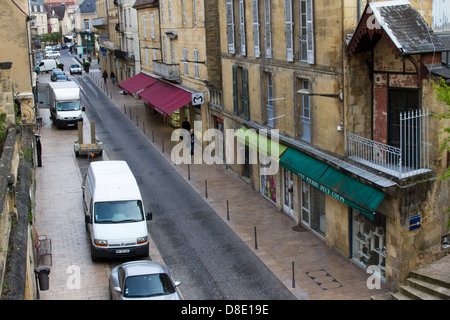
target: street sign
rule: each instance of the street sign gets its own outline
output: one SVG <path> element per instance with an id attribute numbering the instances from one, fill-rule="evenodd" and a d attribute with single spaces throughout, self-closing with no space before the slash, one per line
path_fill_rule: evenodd
<path id="1" fill-rule="evenodd" d="M 204 93 L 202 92 L 198 92 L 196 93 L 192 93 L 192 105 L 200 105 L 204 103 Z"/>
<path id="2" fill-rule="evenodd" d="M 409 231 L 412 231 L 417 229 L 421 227 L 421 215 L 415 215 L 417 216 L 410 217 L 409 220 Z"/>

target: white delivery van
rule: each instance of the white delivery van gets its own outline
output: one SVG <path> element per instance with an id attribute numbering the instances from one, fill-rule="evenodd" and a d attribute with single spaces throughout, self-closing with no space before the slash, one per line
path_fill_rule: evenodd
<path id="1" fill-rule="evenodd" d="M 82 112 L 85 108 L 80 106 L 80 88 L 78 84 L 72 81 L 67 81 L 65 82 L 54 82 L 48 83 L 49 91 L 48 95 L 50 112 L 50 117 L 57 127 L 57 128 L 66 127 L 76 127 L 78 122 L 83 121 Z"/>
<path id="2" fill-rule="evenodd" d="M 43 60 L 38 64 L 39 72 L 49 72 L 54 69 L 57 68 L 57 61 L 54 59 L 45 59 L 47 60 Z"/>
<path id="3" fill-rule="evenodd" d="M 86 229 L 90 233 L 91 247 L 91 257 L 94 262 L 98 258 L 106 258 L 138 256 L 148 256 L 149 248 L 147 225 L 146 221 L 151 219 L 151 213 L 144 214 L 144 207 L 138 185 L 130 169 L 125 161 L 94 161 L 89 166 L 88 171 L 83 180 L 82 187 Z"/>

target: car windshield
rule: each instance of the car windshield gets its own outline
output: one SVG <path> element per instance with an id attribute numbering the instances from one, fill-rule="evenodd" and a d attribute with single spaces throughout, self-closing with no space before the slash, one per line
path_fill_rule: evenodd
<path id="1" fill-rule="evenodd" d="M 69 67 L 72 68 L 79 68 L 79 65 L 75 64 L 73 64 Z"/>
<path id="2" fill-rule="evenodd" d="M 132 222 L 136 222 L 143 221 L 144 219 L 142 204 L 141 200 L 131 200 L 129 201 L 123 201 L 101 202 L 96 202 L 94 206 L 94 212 L 95 222 L 100 223 L 115 223 Z"/>
<path id="3" fill-rule="evenodd" d="M 69 101 L 67 102 L 58 102 L 57 105 L 57 110 L 60 111 L 76 111 L 80 110 L 80 105 L 78 101 Z"/>
<path id="4" fill-rule="evenodd" d="M 133 276 L 127 277 L 123 293 L 125 297 L 132 297 L 136 298 L 141 297 L 148 297 L 164 295 L 173 294 L 175 290 L 170 279 L 168 275 L 164 273 L 160 274 L 153 274 Z"/>

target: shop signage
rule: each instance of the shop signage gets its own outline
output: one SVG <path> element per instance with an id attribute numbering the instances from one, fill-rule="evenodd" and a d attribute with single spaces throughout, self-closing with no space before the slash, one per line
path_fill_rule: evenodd
<path id="1" fill-rule="evenodd" d="M 192 93 L 192 105 L 200 105 L 204 103 L 204 93 L 202 92 L 195 92 L 197 93 Z"/>
<path id="2" fill-rule="evenodd" d="M 409 220 L 409 231 L 412 231 L 417 229 L 421 227 L 421 215 L 415 215 L 417 216 L 410 217 Z"/>

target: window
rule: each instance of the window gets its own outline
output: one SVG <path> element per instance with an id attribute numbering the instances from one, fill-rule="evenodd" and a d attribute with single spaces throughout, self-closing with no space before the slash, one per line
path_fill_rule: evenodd
<path id="1" fill-rule="evenodd" d="M 271 2 L 270 0 L 264 0 L 264 28 L 265 28 L 264 32 L 265 52 L 265 57 L 267 58 L 271 58 L 272 56 L 271 43 L 271 12 L 270 8 Z"/>
<path id="2" fill-rule="evenodd" d="M 450 17 L 450 2 L 447 0 L 433 0 L 432 7 L 432 27 L 435 32 L 450 32 L 450 20 L 447 18 Z"/>
<path id="3" fill-rule="evenodd" d="M 299 115 L 299 122 L 300 130 L 299 134 L 301 139 L 311 144 L 311 119 L 310 100 L 310 96 L 306 95 L 299 95 L 299 105 L 298 109 L 300 114 Z M 298 79 L 298 88 L 310 90 L 309 80 L 305 79 Z"/>
<path id="4" fill-rule="evenodd" d="M 91 28 L 90 19 L 83 19 L 83 23 L 84 31 L 91 31 Z"/>
<path id="5" fill-rule="evenodd" d="M 265 99 L 266 117 L 266 122 L 267 126 L 274 128 L 274 115 L 273 94 L 273 84 L 272 73 L 266 73 L 268 72 L 264 73 L 264 82 L 265 90 L 264 95 Z"/>
<path id="6" fill-rule="evenodd" d="M 252 0 L 252 12 L 253 32 L 254 53 L 255 58 L 259 58 L 260 56 L 260 34 L 259 13 L 259 7 L 258 9 L 259 1 L 257 0 Z"/>
<path id="7" fill-rule="evenodd" d="M 244 0 L 239 0 L 239 45 L 240 51 L 239 53 L 244 56 L 246 55 L 246 48 L 245 19 L 245 4 Z"/>
<path id="8" fill-rule="evenodd" d="M 143 27 L 144 35 L 145 39 L 147 37 L 147 33 L 146 20 L 146 16 L 147 15 L 143 14 Z"/>
<path id="9" fill-rule="evenodd" d="M 233 0 L 226 0 L 226 9 L 227 29 L 227 34 L 228 52 L 231 54 L 235 54 L 235 34 L 234 17 L 234 13 Z"/>
<path id="10" fill-rule="evenodd" d="M 183 28 L 187 27 L 186 26 L 186 11 L 185 0 L 182 0 L 182 20 Z"/>
<path id="11" fill-rule="evenodd" d="M 162 0 L 160 0 L 161 17 L 161 21 L 164 22 L 164 1 Z"/>
<path id="12" fill-rule="evenodd" d="M 151 31 L 151 36 L 153 40 L 155 37 L 154 19 L 154 15 L 152 14 L 150 14 Z"/>
<path id="13" fill-rule="evenodd" d="M 169 21 L 172 22 L 172 11 L 171 0 L 168 0 L 169 17 Z"/>
<path id="14" fill-rule="evenodd" d="M 196 0 L 193 0 L 193 19 L 194 27 L 197 27 L 197 11 Z"/>
<path id="15" fill-rule="evenodd" d="M 292 0 L 285 0 L 285 27 L 286 49 L 286 60 L 290 62 L 294 60 L 293 36 L 293 26 L 292 5 Z"/>
<path id="16" fill-rule="evenodd" d="M 313 0 L 301 0 L 300 3 L 300 50 L 299 56 L 300 61 L 304 61 L 310 64 L 315 64 L 314 53 L 314 40 L 313 17 Z"/>
<path id="17" fill-rule="evenodd" d="M 233 85 L 233 113 L 242 117 L 248 120 L 249 118 L 249 108 L 248 85 L 248 70 L 242 67 L 234 66 L 232 67 Z"/>
<path id="18" fill-rule="evenodd" d="M 146 66 L 149 67 L 149 61 L 148 48 L 145 48 L 146 63 Z"/>
<path id="19" fill-rule="evenodd" d="M 183 62 L 184 66 L 184 75 L 187 76 L 188 76 L 188 57 L 187 48 L 183 48 L 183 56 L 184 64 Z"/>
<path id="20" fill-rule="evenodd" d="M 195 78 L 198 79 L 200 78 L 199 71 L 199 64 L 197 63 L 199 60 L 199 53 L 198 49 L 194 49 L 194 60 L 196 63 L 194 64 L 195 72 Z"/>

